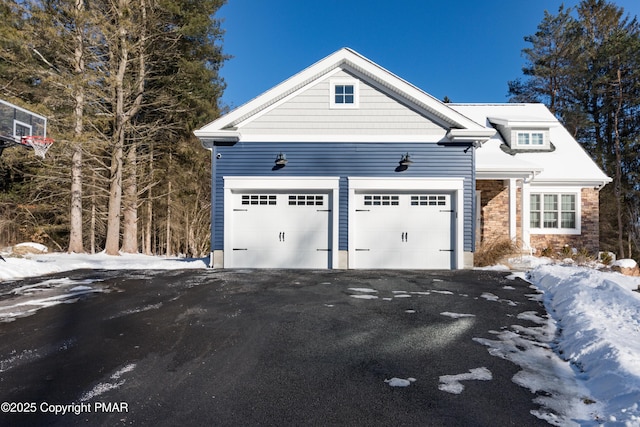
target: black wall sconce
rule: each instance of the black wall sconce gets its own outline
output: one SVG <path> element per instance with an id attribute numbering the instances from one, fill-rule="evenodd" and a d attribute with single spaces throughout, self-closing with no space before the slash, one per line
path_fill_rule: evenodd
<path id="1" fill-rule="evenodd" d="M 408 168 L 413 162 L 410 157 L 409 153 L 403 154 L 399 162 L 399 166 L 395 169 L 397 173 L 398 172 L 401 172 L 407 170 Z"/>
<path id="2" fill-rule="evenodd" d="M 288 161 L 286 157 L 286 156 L 287 155 L 280 152 L 277 156 L 275 160 L 275 165 L 273 168 L 273 170 L 281 169 L 282 168 L 286 165 Z"/>
<path id="3" fill-rule="evenodd" d="M 410 166 L 413 162 L 410 158 L 410 156 L 408 152 L 401 157 L 400 163 L 400 166 L 404 166 L 406 167 Z"/>

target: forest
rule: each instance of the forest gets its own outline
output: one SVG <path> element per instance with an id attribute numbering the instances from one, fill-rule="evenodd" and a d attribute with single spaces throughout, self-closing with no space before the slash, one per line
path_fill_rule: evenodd
<path id="1" fill-rule="evenodd" d="M 26 241 L 39 242 L 57 251 L 155 254 L 201 256 L 209 251 L 210 181 L 209 155 L 191 133 L 194 128 L 216 118 L 222 112 L 218 103 L 225 85 L 218 73 L 226 58 L 222 51 L 222 31 L 216 15 L 224 0 L 5 0 L 0 5 L 0 83 L 2 99 L 48 118 L 48 135 L 56 140 L 44 161 L 19 147 L 4 150 L 0 159 L 0 247 Z"/>
<path id="2" fill-rule="evenodd" d="M 31 240 L 60 251 L 116 254 L 123 252 L 170 255 L 203 256 L 209 252 L 210 180 L 209 156 L 191 132 L 225 112 L 220 100 L 226 85 L 218 72 L 228 57 L 222 50 L 223 34 L 217 14 L 225 0 L 4 0 L 0 5 L 0 83 L 2 99 L 48 117 L 49 133 L 56 141 L 44 161 L 19 148 L 6 149 L 0 157 L 0 247 Z M 547 105 L 612 180 L 600 193 L 600 249 L 614 252 L 619 257 L 637 257 L 640 250 L 640 97 L 640 24 L 614 3 L 603 0 L 583 0 L 574 8 L 560 7 L 557 12 L 546 11 L 534 34 L 524 36 L 527 46 L 522 52 L 525 62 L 521 75 L 508 83 L 509 102 L 541 102 Z"/>

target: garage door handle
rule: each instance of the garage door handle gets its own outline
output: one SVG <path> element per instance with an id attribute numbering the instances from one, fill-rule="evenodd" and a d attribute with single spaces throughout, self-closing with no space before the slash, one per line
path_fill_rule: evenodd
<path id="1" fill-rule="evenodd" d="M 354 249 L 357 251 L 370 251 L 370 249 Z"/>
<path id="2" fill-rule="evenodd" d="M 320 248 L 316 249 L 318 251 L 331 251 L 331 249 L 318 249 Z"/>
<path id="3" fill-rule="evenodd" d="M 284 242 L 285 240 L 285 232 L 280 232 L 279 235 L 279 241 Z"/>
<path id="4" fill-rule="evenodd" d="M 454 252 L 454 250 L 452 249 L 440 249 L 440 251 L 449 252 Z"/>
<path id="5" fill-rule="evenodd" d="M 368 212 L 371 210 L 367 209 L 356 209 L 356 212 Z"/>
<path id="6" fill-rule="evenodd" d="M 318 209 L 317 212 L 331 212 L 331 210 L 329 209 Z"/>
<path id="7" fill-rule="evenodd" d="M 233 211 L 238 211 L 238 212 L 242 211 L 245 212 L 249 210 L 247 209 L 233 209 Z"/>
<path id="8" fill-rule="evenodd" d="M 233 248 L 233 251 L 246 251 L 249 249 L 245 248 Z"/>
<path id="9" fill-rule="evenodd" d="M 401 238 L 403 242 L 407 242 L 408 240 L 408 232 L 403 232 Z"/>

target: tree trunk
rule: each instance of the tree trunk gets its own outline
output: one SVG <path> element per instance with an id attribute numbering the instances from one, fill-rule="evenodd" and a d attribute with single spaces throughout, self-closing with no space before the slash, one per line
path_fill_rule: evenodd
<path id="1" fill-rule="evenodd" d="M 80 141 L 83 135 L 83 126 L 85 98 L 83 84 L 76 81 L 75 107 L 74 116 L 75 121 L 74 132 L 74 143 L 71 167 L 71 189 L 70 222 L 69 252 L 76 253 L 84 252 L 82 230 L 83 226 L 82 211 L 82 161 L 83 155 Z M 84 39 L 82 31 L 82 26 L 78 25 L 76 31 L 75 38 L 74 59 L 74 71 L 76 76 L 80 76 L 85 72 L 84 55 Z M 84 10 L 84 2 L 81 0 L 76 0 L 75 7 L 76 21 Z"/>
<path id="2" fill-rule="evenodd" d="M 153 148 L 153 144 L 150 144 L 149 151 L 149 183 L 150 181 L 147 197 L 147 208 L 146 217 L 144 247 L 144 253 L 147 255 L 152 255 L 151 240 L 152 231 L 153 211 L 153 185 L 154 175 L 153 154 L 154 156 Z"/>
<path id="3" fill-rule="evenodd" d="M 122 178 L 123 156 L 123 147 L 124 133 L 120 133 L 118 141 L 114 145 L 111 158 L 109 201 L 107 224 L 107 231 L 105 247 L 105 252 L 109 255 L 119 255 L 120 219 L 122 199 Z"/>
<path id="4" fill-rule="evenodd" d="M 617 104 L 614 116 L 614 146 L 616 163 L 615 166 L 614 189 L 618 230 L 618 236 L 619 256 L 624 259 L 625 256 L 623 232 L 622 193 L 622 173 L 621 164 L 622 160 L 621 145 L 619 130 L 619 118 L 622 108 L 623 96 L 623 92 L 620 67 L 617 71 L 617 79 L 616 84 L 618 89 L 617 98 Z"/>
<path id="5" fill-rule="evenodd" d="M 76 142 L 72 156 L 71 175 L 71 195 L 70 218 L 70 234 L 68 251 L 72 253 L 80 253 L 84 252 L 82 232 L 83 225 L 82 210 L 82 148 L 78 142 Z"/>
<path id="6" fill-rule="evenodd" d="M 167 203 L 166 229 L 166 256 L 171 256 L 171 198 L 171 194 L 172 188 L 171 181 L 168 182 Z"/>
<path id="7" fill-rule="evenodd" d="M 121 251 L 127 253 L 138 253 L 137 242 L 137 227 L 138 223 L 137 206 L 137 155 L 135 145 L 130 145 L 127 155 L 127 177 L 124 184 L 124 190 L 123 231 L 123 241 Z"/>
<path id="8" fill-rule="evenodd" d="M 140 2 L 143 26 L 132 29 L 140 31 L 136 34 L 130 34 L 127 25 L 127 20 L 131 13 L 129 0 L 118 0 L 118 23 L 114 57 L 112 66 L 115 72 L 113 77 L 114 91 L 114 107 L 115 125 L 112 139 L 111 174 L 106 242 L 105 249 L 107 254 L 116 256 L 119 252 L 120 220 L 122 201 L 123 158 L 127 126 L 141 108 L 145 85 L 145 61 L 143 48 L 145 41 L 144 27 L 146 16 L 146 12 L 144 0 Z M 140 43 L 135 61 L 129 58 L 129 52 L 130 37 L 137 35 Z M 138 67 L 134 70 L 129 70 L 128 66 L 135 62 Z M 125 83 L 133 83 L 132 87 Z M 128 76 L 133 82 L 128 81 Z"/>
<path id="9" fill-rule="evenodd" d="M 97 204 L 95 185 L 96 187 L 95 178 L 94 174 L 93 181 L 93 187 L 91 201 L 91 209 L 90 232 L 90 248 L 91 254 L 95 254 L 96 250 L 96 202 Z"/>

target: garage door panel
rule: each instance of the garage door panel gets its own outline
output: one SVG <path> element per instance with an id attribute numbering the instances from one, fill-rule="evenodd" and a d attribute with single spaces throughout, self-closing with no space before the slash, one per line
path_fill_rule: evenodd
<path id="1" fill-rule="evenodd" d="M 283 191 L 266 193 L 233 194 L 233 214 L 231 241 L 233 255 L 228 266 L 235 267 L 262 268 L 326 268 L 330 266 L 331 254 L 330 227 L 331 201 L 328 193 L 294 193 Z"/>
<path id="2" fill-rule="evenodd" d="M 355 241 L 354 264 L 357 268 L 386 268 L 447 269 L 453 267 L 453 236 L 452 227 L 454 223 L 455 214 L 451 208 L 451 194 L 412 194 L 406 193 L 368 194 L 356 193 L 356 201 L 353 236 Z"/>

